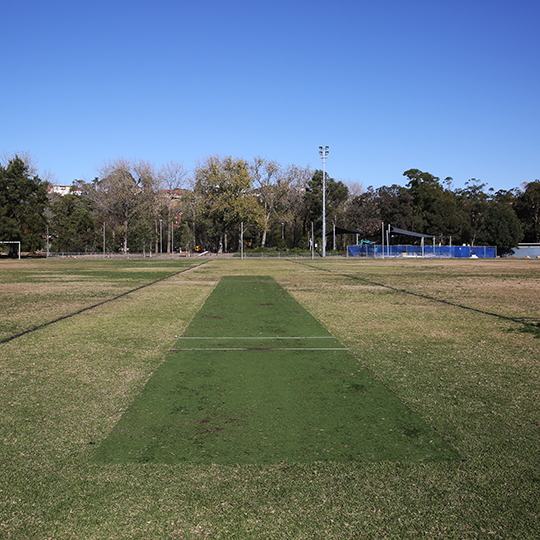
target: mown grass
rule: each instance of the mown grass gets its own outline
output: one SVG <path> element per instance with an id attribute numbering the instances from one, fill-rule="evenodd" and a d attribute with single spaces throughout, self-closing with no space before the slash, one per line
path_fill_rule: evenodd
<path id="1" fill-rule="evenodd" d="M 0 262 L 0 294 L 2 298 L 2 309 L 0 313 L 0 340 L 6 339 L 47 322 L 111 298 L 128 291 L 168 276 L 199 263 L 195 259 L 173 260 L 84 260 L 79 259 L 51 260 L 36 259 L 22 262 L 6 260 Z"/>
<path id="2" fill-rule="evenodd" d="M 533 334 L 519 332 L 517 323 L 379 287 L 360 278 L 474 306 L 506 316 L 540 318 L 537 261 L 415 261 L 318 261 L 301 263 L 282 261 L 216 261 L 0 346 L 0 408 L 0 535 L 7 538 L 284 538 L 536 538 L 540 536 L 540 365 L 540 340 Z M 271 275 L 283 286 L 395 394 L 458 450 L 464 462 L 406 463 L 391 461 L 338 463 L 324 462 L 239 465 L 145 464 L 98 465 L 89 463 L 99 443 L 107 436 L 136 397 L 224 274 Z"/>
<path id="3" fill-rule="evenodd" d="M 199 463 L 229 465 L 361 461 L 385 461 L 421 462 L 461 459 L 456 451 L 371 374 L 315 319 L 274 280 L 266 276 L 224 276 L 164 361 L 92 458 L 97 463 L 141 462 L 172 463 Z"/>

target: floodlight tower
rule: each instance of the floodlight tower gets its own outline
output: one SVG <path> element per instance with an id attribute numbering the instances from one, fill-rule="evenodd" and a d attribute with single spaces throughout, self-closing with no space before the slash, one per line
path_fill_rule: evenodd
<path id="1" fill-rule="evenodd" d="M 322 257 L 326 257 L 326 213 L 325 202 L 326 196 L 325 173 L 325 164 L 328 154 L 329 150 L 329 146 L 319 146 L 319 153 L 321 157 L 323 164 L 323 183 L 322 187 L 323 201 L 322 219 L 323 221 L 322 225 L 323 229 L 322 234 Z"/>

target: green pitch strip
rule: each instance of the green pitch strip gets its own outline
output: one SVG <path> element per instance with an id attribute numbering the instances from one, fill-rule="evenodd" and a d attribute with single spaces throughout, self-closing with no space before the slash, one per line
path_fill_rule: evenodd
<path id="1" fill-rule="evenodd" d="M 96 452 L 93 461 L 99 463 L 129 462 L 245 464 L 290 462 L 384 460 L 422 462 L 459 459 L 458 453 L 355 359 L 346 348 L 303 308 L 273 279 L 266 277 L 225 276 L 140 394 Z"/>

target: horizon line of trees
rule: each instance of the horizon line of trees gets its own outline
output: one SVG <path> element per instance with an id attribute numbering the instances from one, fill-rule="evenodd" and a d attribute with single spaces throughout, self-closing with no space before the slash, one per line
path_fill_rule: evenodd
<path id="1" fill-rule="evenodd" d="M 70 195 L 60 196 L 49 191 L 50 183 L 40 179 L 27 155 L 15 156 L 0 165 L 0 241 L 21 241 L 23 251 L 45 250 L 48 237 L 50 251 L 67 252 L 100 252 L 105 241 L 106 251 L 153 253 L 201 249 L 218 252 L 239 250 L 243 222 L 245 248 L 307 249 L 313 228 L 314 242 L 321 244 L 323 171 L 294 165 L 285 166 L 259 156 L 250 161 L 229 156 L 209 156 L 198 163 L 190 175 L 179 162 L 170 162 L 158 168 L 146 161 L 118 159 L 105 163 L 92 182 L 74 181 Z M 407 184 L 364 188 L 356 184 L 349 185 L 326 175 L 327 249 L 344 249 L 347 243 L 357 243 L 354 235 L 340 235 L 334 247 L 331 236 L 333 227 L 361 231 L 363 240 L 379 242 L 382 223 L 412 231 L 437 236 L 442 244 L 460 244 L 497 246 L 499 254 L 507 253 L 521 242 L 540 242 L 540 180 L 529 182 L 520 189 L 494 191 L 476 179 L 469 180 L 463 188 L 451 190 L 452 178 L 440 178 L 415 168 L 403 172 Z M 394 243 L 411 243 L 410 237 L 395 237 Z M 11 254 L 17 249 L 11 244 Z"/>

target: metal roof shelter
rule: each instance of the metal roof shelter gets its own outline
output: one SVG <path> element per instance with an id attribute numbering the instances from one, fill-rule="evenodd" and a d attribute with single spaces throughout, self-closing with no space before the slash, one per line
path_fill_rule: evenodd
<path id="1" fill-rule="evenodd" d="M 399 234 L 423 238 L 435 238 L 435 236 L 426 234 L 409 231 L 392 226 L 390 226 L 390 232 L 397 234 Z"/>
<path id="2" fill-rule="evenodd" d="M 402 229 L 389 225 L 388 229 L 387 238 L 387 246 L 390 246 L 389 239 L 389 233 L 391 232 L 396 234 L 400 234 L 410 236 L 421 238 L 422 256 L 423 258 L 425 254 L 424 251 L 424 242 L 425 238 L 433 238 L 433 248 L 435 248 L 435 236 L 426 234 L 409 231 Z"/>

